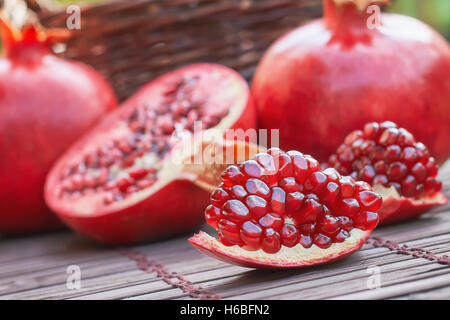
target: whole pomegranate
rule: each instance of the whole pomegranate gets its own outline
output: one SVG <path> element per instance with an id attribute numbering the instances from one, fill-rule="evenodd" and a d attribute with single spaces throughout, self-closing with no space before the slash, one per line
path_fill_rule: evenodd
<path id="1" fill-rule="evenodd" d="M 259 123 L 262 128 L 280 128 L 280 146 L 285 149 L 294 148 L 313 155 L 320 161 L 325 161 L 338 147 L 348 133 L 359 128 L 372 121 L 382 122 L 390 119 L 413 133 L 417 139 L 427 145 L 439 164 L 450 156 L 450 145 L 448 141 L 450 134 L 450 47 L 447 41 L 425 24 L 412 18 L 396 14 L 381 14 L 381 27 L 373 28 L 376 11 L 366 10 L 369 5 L 389 1 L 324 0 L 324 17 L 302 26 L 281 38 L 266 53 L 256 71 L 252 86 L 252 91 L 259 114 Z"/>
<path id="2" fill-rule="evenodd" d="M 59 58 L 52 54 L 50 46 L 55 34 L 50 31 L 46 33 L 33 26 L 26 26 L 20 31 L 14 29 L 2 20 L 1 24 L 3 55 L 0 61 L 0 233 L 11 234 L 40 231 L 58 226 L 60 222 L 51 212 L 45 204 L 43 194 L 45 178 L 51 166 L 67 147 L 94 124 L 108 111 L 116 107 L 117 103 L 114 93 L 106 81 L 91 68 L 83 64 Z"/>

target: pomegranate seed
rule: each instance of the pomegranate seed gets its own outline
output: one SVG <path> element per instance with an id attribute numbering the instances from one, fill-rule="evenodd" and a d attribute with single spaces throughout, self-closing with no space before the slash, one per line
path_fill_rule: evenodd
<path id="1" fill-rule="evenodd" d="M 220 216 L 220 209 L 214 206 L 215 205 L 210 205 L 206 208 L 205 212 L 205 216 L 207 223 L 211 225 L 213 228 L 217 229 L 218 227 L 218 223 Z"/>
<path id="2" fill-rule="evenodd" d="M 319 203 L 312 199 L 307 199 L 304 207 L 299 214 L 295 215 L 294 218 L 297 224 L 299 225 L 301 224 L 314 223 L 319 216 L 323 213 L 323 206 Z"/>
<path id="3" fill-rule="evenodd" d="M 230 192 L 233 197 L 240 200 L 243 200 L 248 194 L 244 187 L 243 187 L 240 185 L 235 185 L 230 188 Z"/>
<path id="4" fill-rule="evenodd" d="M 348 217 L 344 216 L 337 217 L 340 221 L 342 229 L 347 230 L 345 231 L 350 231 L 353 227 L 353 220 Z"/>
<path id="5" fill-rule="evenodd" d="M 324 173 L 320 172 L 314 172 L 305 180 L 304 184 L 305 190 L 319 194 L 324 190 L 326 186 L 328 181 L 327 177 Z"/>
<path id="6" fill-rule="evenodd" d="M 277 187 L 272 188 L 271 204 L 271 208 L 273 212 L 277 213 L 282 214 L 285 212 L 286 198 L 286 192 L 282 189 L 278 187 Z"/>
<path id="7" fill-rule="evenodd" d="M 261 244 L 261 237 L 263 232 L 262 228 L 258 225 L 251 221 L 246 221 L 242 226 L 242 227 L 240 231 L 240 237 L 244 243 L 252 249 L 256 250 L 260 248 Z"/>
<path id="8" fill-rule="evenodd" d="M 289 193 L 286 198 L 286 209 L 288 213 L 292 215 L 293 214 L 299 211 L 303 206 L 305 199 L 305 195 L 299 192 L 295 192 L 293 193 Z"/>
<path id="9" fill-rule="evenodd" d="M 301 192 L 303 188 L 297 183 L 294 177 L 288 177 L 290 178 L 285 178 L 280 180 L 278 184 L 284 191 L 288 193 L 297 192 Z"/>
<path id="10" fill-rule="evenodd" d="M 238 245 L 242 245 L 242 241 L 240 237 L 240 230 L 238 225 L 232 222 L 225 219 L 221 219 L 218 224 L 218 228 L 221 234 L 226 238 L 228 242 Z"/>
<path id="11" fill-rule="evenodd" d="M 229 200 L 227 201 L 226 201 L 222 208 L 222 212 L 223 216 L 233 222 L 240 223 L 244 221 L 249 218 L 250 214 L 248 209 L 241 201 L 237 200 Z"/>
<path id="12" fill-rule="evenodd" d="M 323 249 L 326 249 L 330 247 L 332 243 L 331 238 L 321 233 L 319 233 L 315 235 L 313 240 L 314 244 Z"/>
<path id="13" fill-rule="evenodd" d="M 405 196 L 408 197 L 415 197 L 417 189 L 417 182 L 414 176 L 412 175 L 408 175 L 402 183 L 401 193 Z"/>
<path id="14" fill-rule="evenodd" d="M 260 196 L 264 198 L 268 198 L 270 193 L 270 189 L 269 188 L 263 181 L 256 179 L 251 178 L 250 180 L 249 178 L 245 184 L 245 187 L 248 193 Z"/>
<path id="15" fill-rule="evenodd" d="M 396 145 L 389 145 L 386 149 L 385 153 L 384 158 L 387 162 L 393 162 L 399 160 L 402 153 L 402 150 L 400 146 Z"/>
<path id="16" fill-rule="evenodd" d="M 251 195 L 246 198 L 246 204 L 253 217 L 253 218 L 258 219 L 265 215 L 268 211 L 267 206 L 267 201 L 263 198 L 253 195 Z"/>
<path id="17" fill-rule="evenodd" d="M 325 215 L 319 222 L 317 226 L 317 229 L 324 234 L 330 236 L 336 235 L 340 228 L 340 220 L 337 218 L 333 216 L 329 215 Z"/>
<path id="18" fill-rule="evenodd" d="M 354 226 L 357 228 L 364 230 L 369 230 L 373 229 L 377 226 L 379 219 L 378 215 L 376 213 L 372 212 L 365 211 L 361 213 L 363 214 L 358 215 L 354 221 Z"/>
<path id="19" fill-rule="evenodd" d="M 281 240 L 280 235 L 278 232 L 271 228 L 264 230 L 263 239 L 261 245 L 262 249 L 267 253 L 274 253 L 278 252 L 281 248 Z"/>
<path id="20" fill-rule="evenodd" d="M 340 214 L 351 218 L 357 215 L 360 211 L 360 206 L 357 200 L 352 198 L 342 199 Z"/>
<path id="21" fill-rule="evenodd" d="M 334 241 L 338 243 L 344 242 L 350 235 L 347 230 L 341 229 L 338 234 L 334 237 Z"/>
<path id="22" fill-rule="evenodd" d="M 225 185 L 229 187 L 230 187 L 236 184 L 242 184 L 244 181 L 244 175 L 237 166 L 229 166 L 222 175 L 222 180 L 224 184 Z"/>
<path id="23" fill-rule="evenodd" d="M 305 248 L 310 248 L 312 246 L 313 242 L 310 236 L 305 235 L 301 234 L 300 236 L 299 243 L 300 244 Z"/>
<path id="24" fill-rule="evenodd" d="M 397 182 L 401 181 L 407 174 L 408 169 L 405 164 L 404 164 L 400 162 L 393 162 L 389 167 L 387 172 L 387 176 L 388 176 L 390 180 Z"/>
<path id="25" fill-rule="evenodd" d="M 142 168 L 138 168 L 138 169 L 133 170 L 128 173 L 130 177 L 134 179 L 134 180 L 138 180 L 142 179 L 147 176 L 147 174 L 150 172 L 146 169 Z"/>
<path id="26" fill-rule="evenodd" d="M 277 231 L 280 231 L 283 225 L 283 219 L 278 215 L 274 213 L 270 213 L 268 214 L 267 214 L 261 218 L 258 221 L 261 226 L 265 228 L 271 228 Z"/>
<path id="27" fill-rule="evenodd" d="M 281 231 L 282 244 L 287 247 L 291 247 L 295 246 L 298 242 L 300 237 L 300 234 L 298 230 L 294 225 L 290 224 L 284 224 Z"/>
<path id="28" fill-rule="evenodd" d="M 359 194 L 359 198 L 361 205 L 365 208 L 363 209 L 375 212 L 380 209 L 380 208 L 382 204 L 382 199 L 380 195 L 376 193 L 369 191 L 364 191 L 360 193 Z"/>
<path id="29" fill-rule="evenodd" d="M 222 188 L 217 188 L 211 195 L 211 200 L 212 204 L 218 207 L 221 207 L 230 197 L 228 193 Z"/>
<path id="30" fill-rule="evenodd" d="M 376 140 L 378 138 L 378 134 L 380 130 L 379 125 L 378 123 L 374 122 L 373 122 L 365 125 L 363 132 L 363 137 L 366 139 Z"/>

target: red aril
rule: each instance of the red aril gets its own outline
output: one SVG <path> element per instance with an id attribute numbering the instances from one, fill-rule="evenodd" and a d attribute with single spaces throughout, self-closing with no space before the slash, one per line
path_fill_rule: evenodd
<path id="1" fill-rule="evenodd" d="M 199 250 L 213 257 L 241 266 L 261 268 L 288 268 L 308 266 L 332 261 L 347 255 L 359 249 L 379 222 L 377 212 L 382 204 L 382 198 L 367 184 L 358 183 L 349 177 L 343 177 L 334 169 L 320 170 L 316 160 L 295 150 L 285 153 L 275 148 L 259 154 L 237 166 L 229 166 L 222 175 L 222 182 L 211 198 L 211 205 L 207 207 L 205 214 L 207 223 L 218 230 L 218 240 L 202 231 L 188 240 Z M 243 186 L 248 194 L 244 199 L 236 197 L 231 190 L 236 186 Z M 256 159 L 264 159 L 264 163 L 275 164 L 268 169 Z M 229 177 L 238 175 L 242 177 L 237 181 L 231 182 Z M 260 188 L 253 188 L 257 180 Z M 350 194 L 348 188 L 354 189 Z M 338 193 L 334 197 L 329 194 Z"/>
<path id="2" fill-rule="evenodd" d="M 0 233 L 11 234 L 42 231 L 62 225 L 45 204 L 43 193 L 45 177 L 56 160 L 72 143 L 89 129 L 108 111 L 117 107 L 117 101 L 112 89 L 106 81 L 89 66 L 77 62 L 59 58 L 52 54 L 50 47 L 53 42 L 66 35 L 64 31 L 52 30 L 44 31 L 39 26 L 27 25 L 19 31 L 0 19 L 3 55 L 0 62 Z"/>
<path id="3" fill-rule="evenodd" d="M 437 180 L 438 166 L 425 145 L 421 142 L 417 142 L 412 134 L 404 128 L 399 128 L 394 122 L 386 122 L 380 123 L 373 122 L 365 125 L 363 130 L 357 130 L 351 133 L 345 138 L 344 143 L 337 149 L 337 153 L 330 157 L 328 166 L 336 168 L 341 174 L 350 175 L 357 180 L 361 180 L 372 185 L 375 190 L 383 196 L 384 202 L 382 207 L 379 211 L 380 224 L 384 224 L 403 220 L 417 216 L 433 207 L 447 203 L 446 197 L 441 193 L 442 183 Z M 361 192 L 360 201 L 366 206 L 370 208 L 379 200 L 370 193 Z"/>
<path id="4" fill-rule="evenodd" d="M 230 128 L 255 129 L 256 118 L 247 83 L 239 74 L 225 67 L 212 64 L 198 64 L 182 68 L 151 81 L 125 102 L 117 111 L 110 114 L 94 129 L 79 141 L 61 157 L 48 176 L 45 192 L 47 203 L 69 226 L 92 239 L 107 243 L 130 243 L 161 238 L 192 229 L 204 220 L 202 213 L 208 201 L 209 194 L 195 184 L 202 184 L 204 178 L 214 180 L 219 173 L 206 172 L 201 162 L 194 171 L 195 165 L 186 174 L 184 166 L 173 161 L 174 148 L 180 144 L 174 138 L 178 132 L 191 133 L 197 120 L 204 132 L 218 131 L 221 136 Z M 219 226 L 225 236 L 231 234 L 234 229 L 233 221 L 239 220 L 245 212 L 238 212 L 233 203 L 229 203 L 230 222 Z M 214 196 L 214 201 L 223 202 L 224 195 L 219 190 Z M 239 175 L 230 175 L 230 180 L 239 180 Z M 241 190 L 235 189 L 236 197 L 242 197 Z M 214 215 L 214 210 L 210 208 L 208 215 Z"/>
<path id="5" fill-rule="evenodd" d="M 391 120 L 414 133 L 417 139 L 424 142 L 438 163 L 444 162 L 450 155 L 450 89 L 450 47 L 447 41 L 428 26 L 412 18 L 395 14 L 381 14 L 381 28 L 369 28 L 368 24 L 374 21 L 374 12 L 366 13 L 368 4 L 378 4 L 385 1 L 355 0 L 324 0 L 324 17 L 306 24 L 279 39 L 267 52 L 258 66 L 252 85 L 252 91 L 258 111 L 260 128 L 280 129 L 280 146 L 285 149 L 296 149 L 312 154 L 321 162 L 326 161 L 341 143 L 348 132 L 361 128 L 367 122 Z"/>

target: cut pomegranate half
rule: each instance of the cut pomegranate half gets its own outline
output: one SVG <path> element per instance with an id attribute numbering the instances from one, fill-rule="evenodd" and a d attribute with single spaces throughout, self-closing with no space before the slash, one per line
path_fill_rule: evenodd
<path id="1" fill-rule="evenodd" d="M 423 143 L 417 142 L 412 134 L 404 128 L 400 128 L 393 122 L 387 121 L 380 124 L 375 122 L 367 124 L 363 130 L 357 130 L 349 134 L 342 145 L 338 148 L 337 153 L 330 157 L 328 166 L 336 168 L 342 174 L 351 175 L 353 178 L 364 181 L 372 185 L 375 191 L 381 194 L 384 200 L 383 205 L 379 212 L 381 225 L 400 221 L 411 218 L 416 217 L 434 207 L 446 204 L 448 200 L 441 192 L 442 183 L 437 181 L 438 167 L 435 160 L 430 154 L 427 148 Z"/>
<path id="2" fill-rule="evenodd" d="M 256 118 L 247 83 L 239 74 L 225 67 L 212 64 L 198 64 L 185 67 L 167 74 L 149 83 L 128 100 L 116 111 L 108 115 L 96 128 L 81 139 L 61 157 L 48 176 L 45 189 L 45 197 L 48 204 L 68 226 L 93 239 L 107 243 L 130 243 L 160 238 L 193 229 L 202 222 L 202 211 L 208 200 L 208 192 L 193 184 L 203 181 L 198 178 L 200 170 L 184 170 L 186 166 L 173 161 L 174 148 L 190 140 L 179 138 L 191 135 L 198 126 L 200 134 L 213 131 L 222 136 L 227 129 L 236 128 L 247 129 L 256 127 Z"/>
<path id="3" fill-rule="evenodd" d="M 382 199 L 367 183 L 354 181 L 351 177 L 343 177 L 333 168 L 321 171 L 318 162 L 308 155 L 295 151 L 283 152 L 275 147 L 265 152 L 256 154 L 253 159 L 245 161 L 239 166 L 229 166 L 222 175 L 222 182 L 211 196 L 211 204 L 205 210 L 206 221 L 219 232 L 217 240 L 203 231 L 189 239 L 192 245 L 208 255 L 240 266 L 260 268 L 291 268 L 315 265 L 339 259 L 361 248 L 378 222 L 377 210 L 382 206 Z"/>

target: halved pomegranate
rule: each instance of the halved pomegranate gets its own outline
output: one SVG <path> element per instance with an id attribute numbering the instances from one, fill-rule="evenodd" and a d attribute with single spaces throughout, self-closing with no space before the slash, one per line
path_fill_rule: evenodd
<path id="1" fill-rule="evenodd" d="M 337 169 L 341 174 L 350 175 L 354 178 L 371 184 L 375 190 L 383 196 L 384 202 L 379 212 L 380 218 L 380 225 L 399 221 L 415 217 L 436 206 L 446 204 L 448 200 L 441 192 L 442 183 L 436 179 L 438 172 L 438 166 L 425 145 L 421 142 L 417 142 L 412 134 L 404 128 L 400 128 L 393 122 L 387 121 L 382 123 L 375 122 L 366 124 L 363 130 L 356 130 L 347 136 L 344 143 L 337 149 L 337 153 L 330 157 L 328 165 Z"/>
<path id="2" fill-rule="evenodd" d="M 191 133 L 198 122 L 201 132 L 214 130 L 221 133 L 230 128 L 256 128 L 256 118 L 247 83 L 239 74 L 225 67 L 212 64 L 198 64 L 185 67 L 167 74 L 149 83 L 123 104 L 117 111 L 110 114 L 93 130 L 72 147 L 55 165 L 47 179 L 45 193 L 47 203 L 67 224 L 84 235 L 101 242 L 112 243 L 129 243 L 165 237 L 194 228 L 202 221 L 202 212 L 208 200 L 208 192 L 194 185 L 197 179 L 194 170 L 183 175 L 183 165 L 172 160 L 173 149 L 179 142 L 175 137 L 180 133 Z"/>
<path id="3" fill-rule="evenodd" d="M 219 232 L 217 240 L 203 231 L 188 240 L 198 249 L 208 255 L 236 265 L 259 268 L 292 268 L 320 264 L 341 258 L 361 248 L 378 222 L 377 210 L 382 206 L 382 199 L 366 182 L 356 182 L 350 177 L 343 177 L 333 168 L 321 171 L 319 163 L 313 158 L 296 151 L 283 152 L 279 149 L 273 148 L 263 153 L 259 153 L 239 166 L 230 166 L 223 172 L 221 185 L 211 194 L 211 204 L 205 210 L 206 221 Z"/>

